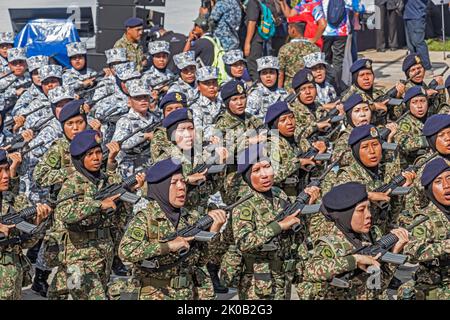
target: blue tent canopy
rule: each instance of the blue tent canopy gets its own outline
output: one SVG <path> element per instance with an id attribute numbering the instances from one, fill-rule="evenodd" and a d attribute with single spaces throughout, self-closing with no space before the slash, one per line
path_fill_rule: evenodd
<path id="1" fill-rule="evenodd" d="M 27 57 L 39 55 L 53 56 L 58 62 L 65 67 L 70 67 L 70 62 L 67 56 L 66 44 L 80 41 L 78 33 L 74 24 L 70 21 L 63 19 L 37 19 L 29 22 L 16 37 L 15 42 L 16 47 L 27 47 Z"/>

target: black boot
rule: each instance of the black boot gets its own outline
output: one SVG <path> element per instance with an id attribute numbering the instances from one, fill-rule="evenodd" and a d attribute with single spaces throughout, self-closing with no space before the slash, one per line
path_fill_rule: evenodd
<path id="1" fill-rule="evenodd" d="M 388 286 L 388 289 L 396 290 L 402 285 L 402 281 L 396 277 L 394 276 L 391 280 Z"/>
<path id="2" fill-rule="evenodd" d="M 36 268 L 35 271 L 35 275 L 33 283 L 31 289 L 35 292 L 39 294 L 43 297 L 47 297 L 47 293 L 49 285 L 48 286 L 47 280 L 49 276 L 51 273 L 51 271 L 46 271 Z"/>
<path id="3" fill-rule="evenodd" d="M 126 276 L 128 275 L 128 271 L 127 267 L 123 264 L 119 257 L 115 256 L 113 261 L 112 268 L 113 273 L 117 276 Z"/>
<path id="4" fill-rule="evenodd" d="M 207 269 L 210 275 L 213 285 L 215 294 L 216 293 L 224 294 L 229 292 L 228 288 L 222 285 L 219 278 L 218 274 L 219 270 L 219 266 L 211 263 L 207 263 Z"/>
<path id="5" fill-rule="evenodd" d="M 36 263 L 37 258 L 38 254 L 42 241 L 41 239 L 39 242 L 38 242 L 32 247 L 28 249 L 26 255 L 28 259 L 29 259 L 32 264 Z"/>

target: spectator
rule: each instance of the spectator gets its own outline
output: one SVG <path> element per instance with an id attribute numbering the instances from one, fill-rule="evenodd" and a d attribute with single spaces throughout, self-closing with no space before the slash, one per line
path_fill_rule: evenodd
<path id="1" fill-rule="evenodd" d="M 387 39 L 389 48 L 393 51 L 398 48 L 398 38 L 397 27 L 398 23 L 399 9 L 401 13 L 401 7 L 403 7 L 403 0 L 375 0 L 375 4 L 379 10 L 379 24 L 380 28 L 376 30 L 376 47 L 378 52 L 386 52 L 386 37 Z"/>
<path id="2" fill-rule="evenodd" d="M 303 57 L 311 53 L 320 52 L 320 48 L 303 37 L 305 27 L 305 23 L 292 22 L 294 23 L 289 23 L 288 29 L 289 35 L 292 40 L 281 48 L 278 56 L 279 60 L 280 68 L 278 81 L 278 85 L 281 89 L 283 87 L 288 91 L 291 87 L 291 83 L 294 76 L 299 70 L 304 68 L 304 62 Z"/>
<path id="3" fill-rule="evenodd" d="M 291 9 L 284 0 L 279 0 L 285 15 L 288 19 L 298 15 L 298 22 L 302 21 L 306 23 L 306 29 L 305 27 L 304 37 L 308 39 L 313 43 L 317 45 L 322 49 L 323 43 L 322 35 L 327 25 L 322 8 L 321 3 L 322 0 L 300 0 L 298 4 L 293 8 Z"/>
<path id="4" fill-rule="evenodd" d="M 210 27 L 214 37 L 216 37 L 220 42 L 225 51 L 239 49 L 239 28 L 241 24 L 242 13 L 240 0 L 218 0 L 216 4 L 213 8 L 209 16 Z"/>
<path id="5" fill-rule="evenodd" d="M 405 22 L 406 39 L 408 48 L 411 53 L 418 53 L 421 57 L 423 61 L 423 66 L 427 71 L 431 70 L 431 66 L 428 49 L 425 39 L 426 20 L 426 16 L 427 0 L 407 0 L 404 11 L 403 18 Z"/>
<path id="6" fill-rule="evenodd" d="M 195 59 L 200 58 L 201 62 L 204 66 L 211 66 L 214 61 L 214 42 L 210 41 L 208 36 L 210 35 L 209 30 L 208 22 L 205 16 L 200 15 L 194 22 L 194 27 L 189 34 L 188 39 L 186 43 L 183 52 L 191 51 L 191 50 L 195 52 Z"/>

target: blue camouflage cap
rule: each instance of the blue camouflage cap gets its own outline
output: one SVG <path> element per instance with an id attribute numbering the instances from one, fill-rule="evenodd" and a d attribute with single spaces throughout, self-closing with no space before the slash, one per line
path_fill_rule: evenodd
<path id="1" fill-rule="evenodd" d="M 280 66 L 279 65 L 279 60 L 277 57 L 271 56 L 265 56 L 256 60 L 257 64 L 257 72 L 259 72 L 265 69 L 272 69 L 279 70 Z"/>
<path id="2" fill-rule="evenodd" d="M 428 118 L 424 124 L 422 131 L 422 134 L 427 137 L 430 137 L 434 135 L 443 129 L 450 127 L 450 115 L 446 114 L 436 114 Z"/>
<path id="3" fill-rule="evenodd" d="M 0 32 L 0 44 L 14 44 L 14 34 L 11 32 Z"/>
<path id="4" fill-rule="evenodd" d="M 218 68 L 210 66 L 207 66 L 197 69 L 196 74 L 196 79 L 201 82 L 211 80 L 217 80 L 219 75 L 219 71 Z"/>
<path id="5" fill-rule="evenodd" d="M 77 55 L 86 55 L 87 53 L 87 47 L 85 42 L 71 42 L 73 43 L 68 43 L 66 46 L 67 51 L 67 55 L 69 58 L 74 56 Z"/>
<path id="6" fill-rule="evenodd" d="M 292 80 L 292 89 L 293 87 L 295 91 L 296 90 L 301 86 L 307 83 L 314 83 L 314 79 L 313 75 L 309 69 L 304 68 L 304 69 L 299 70 L 294 76 Z"/>
<path id="7" fill-rule="evenodd" d="M 292 113 L 292 110 L 289 109 L 287 102 L 283 101 L 278 101 L 268 107 L 267 113 L 266 113 L 264 121 L 265 124 L 269 124 L 275 121 L 282 115 L 288 113 Z"/>
<path id="8" fill-rule="evenodd" d="M 426 164 L 422 173 L 421 179 L 421 183 L 423 187 L 425 187 L 432 183 L 439 175 L 445 171 L 446 171 L 450 170 L 450 167 L 446 161 L 442 158 L 437 158 L 432 160 Z"/>
<path id="9" fill-rule="evenodd" d="M 27 52 L 26 48 L 11 48 L 7 50 L 8 62 L 10 62 L 22 60 L 26 61 L 27 59 L 26 52 Z"/>
<path id="10" fill-rule="evenodd" d="M 42 67 L 43 66 L 48 65 L 49 61 L 49 57 L 48 56 L 38 55 L 36 56 L 34 56 L 27 59 L 27 64 L 29 72 L 33 72 L 33 71 Z"/>
<path id="11" fill-rule="evenodd" d="M 245 85 L 242 81 L 234 80 L 230 80 L 232 81 L 229 81 L 223 85 L 220 92 L 222 100 L 224 101 L 231 97 L 238 95 L 245 94 L 246 94 Z"/>
<path id="12" fill-rule="evenodd" d="M 48 98 L 51 103 L 55 105 L 61 101 L 66 100 L 71 100 L 75 99 L 75 94 L 72 88 L 67 86 L 58 86 L 58 87 L 51 89 L 48 93 Z"/>
<path id="13" fill-rule="evenodd" d="M 148 44 L 148 50 L 150 55 L 154 55 L 158 53 L 165 53 L 170 54 L 170 45 L 168 42 L 164 41 L 153 41 Z"/>
<path id="14" fill-rule="evenodd" d="M 124 82 L 133 79 L 140 78 L 141 76 L 140 71 L 139 73 L 136 69 L 136 64 L 133 62 L 126 62 L 128 63 L 123 63 L 119 65 L 115 66 L 116 75 L 120 80 Z"/>
<path id="15" fill-rule="evenodd" d="M 402 66 L 402 71 L 406 73 L 411 67 L 417 64 L 421 64 L 422 66 L 422 59 L 420 55 L 416 53 L 411 53 L 413 54 L 409 54 L 404 60 Z"/>
<path id="16" fill-rule="evenodd" d="M 332 211 L 346 211 L 357 206 L 358 204 L 367 200 L 368 198 L 368 194 L 365 185 L 357 182 L 349 182 L 334 187 L 326 194 L 322 197 L 322 204 L 327 210 Z"/>
<path id="17" fill-rule="evenodd" d="M 181 103 L 185 109 L 187 106 L 187 99 L 185 94 L 180 92 L 171 92 L 166 94 L 160 102 L 159 104 L 159 108 L 164 109 L 165 106 L 169 104 Z"/>
<path id="18" fill-rule="evenodd" d="M 178 69 L 181 70 L 189 66 L 197 66 L 195 59 L 195 52 L 193 51 L 188 51 L 186 52 L 180 53 L 173 56 L 173 60 Z"/>
<path id="19" fill-rule="evenodd" d="M 427 94 L 423 88 L 422 86 L 414 86 L 407 90 L 404 96 L 403 101 L 405 104 L 407 103 L 413 98 L 417 96 L 427 96 Z"/>
<path id="20" fill-rule="evenodd" d="M 166 128 L 166 129 L 176 124 L 183 122 L 193 122 L 192 110 L 185 108 L 181 108 L 183 109 L 179 109 L 175 110 L 169 114 L 166 118 L 164 118 L 162 122 L 162 126 Z"/>
<path id="21" fill-rule="evenodd" d="M 240 50 L 230 50 L 223 55 L 223 60 L 226 65 L 232 65 L 237 62 L 240 61 L 246 62 L 246 59 L 245 59 L 242 51 Z"/>
<path id="22" fill-rule="evenodd" d="M 257 163 L 265 160 L 271 162 L 267 154 L 266 145 L 263 143 L 256 143 L 258 144 L 253 144 L 239 153 L 237 159 L 238 161 L 237 172 L 243 174 L 253 165 Z"/>
<path id="23" fill-rule="evenodd" d="M 310 69 L 315 66 L 320 64 L 327 65 L 329 64 L 325 61 L 325 54 L 322 52 L 315 52 L 304 56 L 303 58 L 305 66 L 305 67 Z"/>
<path id="24" fill-rule="evenodd" d="M 352 146 L 363 140 L 370 139 L 374 139 L 374 138 L 379 140 L 380 138 L 378 131 L 376 127 L 370 124 L 366 124 L 366 125 L 359 126 L 354 128 L 351 132 L 348 141 L 348 145 Z"/>
<path id="25" fill-rule="evenodd" d="M 85 100 L 81 99 L 77 100 L 74 100 L 67 103 L 63 106 L 59 114 L 59 119 L 58 117 L 59 122 L 63 124 L 63 123 L 72 118 L 80 115 L 84 115 L 85 113 L 83 106 L 85 102 Z"/>
<path id="26" fill-rule="evenodd" d="M 143 19 L 135 17 L 130 17 L 132 18 L 129 18 L 125 21 L 124 26 L 127 28 L 132 28 L 140 26 L 142 26 L 144 23 Z"/>
<path id="27" fill-rule="evenodd" d="M 118 62 L 123 63 L 127 62 L 127 52 L 126 48 L 111 48 L 113 49 L 106 50 L 105 53 L 107 60 L 107 64 L 116 63 Z"/>
<path id="28" fill-rule="evenodd" d="M 100 147 L 102 139 L 98 131 L 92 130 L 86 130 L 77 134 L 73 139 L 70 144 L 70 152 L 73 157 L 77 157 L 84 154 L 88 151 L 96 147 Z"/>
<path id="29" fill-rule="evenodd" d="M 367 102 L 366 98 L 359 94 L 355 94 L 357 93 L 353 94 L 344 102 L 344 110 L 346 113 L 352 109 L 357 105 L 363 103 L 367 103 Z"/>
<path id="30" fill-rule="evenodd" d="M 128 89 L 128 93 L 130 97 L 149 96 L 150 96 L 151 93 L 149 89 L 144 83 L 141 79 L 133 79 L 126 82 L 126 88 Z"/>
<path id="31" fill-rule="evenodd" d="M 352 74 L 362 69 L 368 69 L 372 70 L 372 60 L 368 59 L 359 59 L 353 63 L 350 69 L 350 71 Z"/>
<path id="32" fill-rule="evenodd" d="M 55 78 L 61 79 L 62 77 L 63 70 L 61 66 L 51 64 L 53 65 L 49 65 L 43 66 L 39 69 L 39 76 L 42 82 L 46 80 L 47 79 L 54 77 Z"/>
<path id="33" fill-rule="evenodd" d="M 153 165 L 146 170 L 146 175 L 145 180 L 150 184 L 157 183 L 166 179 L 172 176 L 177 173 L 182 173 L 182 165 L 180 160 L 175 158 L 169 158 L 158 162 Z"/>

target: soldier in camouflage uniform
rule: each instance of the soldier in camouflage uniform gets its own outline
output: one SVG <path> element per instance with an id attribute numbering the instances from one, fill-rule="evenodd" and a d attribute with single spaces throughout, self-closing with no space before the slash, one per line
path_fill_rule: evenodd
<path id="1" fill-rule="evenodd" d="M 197 69 L 196 75 L 200 96 L 194 103 L 189 106 L 193 113 L 195 127 L 197 131 L 197 133 L 202 135 L 202 141 L 209 141 L 213 133 L 213 128 L 216 118 L 221 110 L 222 102 L 218 94 L 218 68 L 208 66 Z"/>
<path id="2" fill-rule="evenodd" d="M 75 91 L 91 87 L 95 84 L 95 80 L 96 72 L 90 68 L 87 67 L 87 52 L 86 43 L 82 42 L 74 42 L 66 45 L 67 51 L 67 56 L 69 57 L 72 68 L 68 69 L 63 73 L 62 80 L 64 86 L 68 86 Z M 89 99 L 93 97 L 93 92 L 88 96 L 84 96 L 85 99 Z"/>
<path id="3" fill-rule="evenodd" d="M 197 87 L 196 78 L 196 73 L 197 65 L 195 61 L 195 53 L 192 51 L 188 51 L 173 56 L 173 60 L 175 64 L 180 71 L 180 77 L 169 87 L 168 93 L 175 92 L 183 93 L 187 99 L 187 105 L 190 105 L 199 98 L 199 92 Z"/>
<path id="4" fill-rule="evenodd" d="M 155 162 L 156 159 L 160 158 L 162 153 L 168 153 L 168 150 L 172 147 L 172 143 L 167 135 L 166 127 L 162 126 L 158 126 L 153 132 L 153 137 L 150 142 L 150 153 L 151 161 Z M 187 107 L 186 95 L 182 93 L 178 92 L 171 92 L 166 94 L 159 104 L 159 108 L 162 110 L 163 118 L 165 118 L 173 111 Z"/>
<path id="5" fill-rule="evenodd" d="M 109 151 L 106 174 L 100 170 L 103 159 L 99 133 L 93 130 L 85 130 L 75 136 L 69 147 L 73 164 L 76 170 L 65 180 L 57 199 L 65 198 L 69 195 L 80 194 L 80 197 L 66 201 L 57 206 L 55 213 L 55 223 L 64 226 L 65 235 L 63 252 L 60 253 L 61 263 L 60 267 L 68 276 L 67 287 L 73 300 L 106 299 L 106 285 L 108 281 L 113 258 L 114 245 L 110 228 L 126 219 L 126 208 L 120 204 L 116 204 L 119 195 L 113 195 L 103 200 L 93 200 L 94 194 L 106 185 L 121 182 L 120 176 L 115 173 L 117 165 L 115 158 L 120 149 L 117 143 L 113 142 L 106 145 Z M 144 174 L 136 178 L 138 182 L 132 189 L 140 188 L 143 184 Z"/>
<path id="6" fill-rule="evenodd" d="M 11 32 L 0 32 L 0 76 L 4 75 L 5 74 L 10 71 L 9 67 L 8 66 L 8 61 L 7 50 L 13 48 L 14 44 L 14 34 Z"/>
<path id="7" fill-rule="evenodd" d="M 422 224 L 416 227 L 412 231 L 412 241 L 405 246 L 404 253 L 409 255 L 412 263 L 419 263 L 418 271 L 416 270 L 412 280 L 407 284 L 414 287 L 401 286 L 398 296 L 404 299 L 450 300 L 450 272 L 449 268 L 450 242 L 449 236 L 450 232 L 450 225 L 449 221 L 450 213 L 448 209 L 450 204 L 447 198 L 449 187 L 450 167 L 447 161 L 441 158 L 430 161 L 425 167 L 421 179 L 421 184 L 425 189 L 425 193 L 431 202 L 425 209 L 415 211 L 413 215 L 414 220 L 426 216 L 430 219 Z"/>
<path id="8" fill-rule="evenodd" d="M 244 81 L 244 77 L 249 76 L 246 73 L 246 60 L 241 50 L 230 50 L 224 54 L 222 58 L 225 65 L 225 70 L 229 78 L 228 81 L 233 80 Z M 245 88 L 248 89 L 247 83 L 245 83 Z"/>
<path id="9" fill-rule="evenodd" d="M 0 80 L 0 111 L 4 109 L 7 110 L 11 110 L 14 106 L 22 94 L 26 91 L 31 80 L 28 74 L 26 73 L 27 67 L 26 48 L 12 48 L 8 50 L 8 66 L 12 73 L 4 78 Z"/>
<path id="10" fill-rule="evenodd" d="M 126 86 L 126 83 L 131 80 L 140 78 L 141 74 L 135 70 L 135 66 L 134 63 L 122 63 L 114 67 L 115 73 L 115 80 L 112 85 L 114 88 L 114 95 L 109 96 L 97 103 L 95 108 L 94 117 L 102 123 L 102 131 L 105 143 L 111 140 L 114 133 L 116 124 L 120 117 L 129 112 L 129 103 L 128 90 Z M 98 89 L 94 96 L 93 100 L 104 95 L 103 90 Z"/>
<path id="11" fill-rule="evenodd" d="M 235 238 L 237 250 L 242 254 L 242 273 L 239 279 L 238 289 L 239 299 L 290 299 L 291 286 L 293 282 L 301 281 L 302 277 L 304 261 L 308 256 L 306 244 L 306 225 L 303 220 L 297 217 L 298 211 L 277 222 L 275 218 L 289 203 L 287 195 L 280 189 L 273 186 L 274 180 L 274 172 L 269 159 L 264 152 L 264 145 L 254 144 L 242 152 L 238 157 L 238 172 L 241 173 L 247 189 L 242 194 L 252 194 L 252 198 L 236 207 L 232 212 L 233 233 Z M 305 192 L 311 196 L 310 204 L 315 202 L 319 195 L 320 191 L 317 187 L 305 188 Z M 300 231 L 296 233 L 289 231 L 293 226 L 300 224 Z"/>
<path id="12" fill-rule="evenodd" d="M 403 85 L 405 91 L 412 87 L 416 86 L 420 86 L 426 91 L 427 95 L 430 100 L 429 104 L 430 114 L 434 114 L 439 113 L 440 106 L 446 103 L 446 99 L 445 88 L 438 91 L 428 85 L 424 82 L 425 74 L 425 70 L 422 59 L 418 53 L 412 53 L 405 58 L 403 62 L 402 69 L 408 79 L 409 78 L 414 75 L 416 75 L 405 85 Z M 438 76 L 434 78 L 439 86 L 444 85 L 444 80 L 442 76 Z"/>
<path id="13" fill-rule="evenodd" d="M 314 52 L 320 53 L 320 48 L 307 39 L 303 37 L 304 25 L 303 23 L 294 22 L 288 24 L 288 32 L 291 40 L 280 48 L 278 55 L 280 66 L 279 82 L 278 80 L 279 87 L 284 87 L 288 92 L 292 87 L 292 79 L 297 72 L 305 67 L 304 61 L 303 57 Z"/>
<path id="14" fill-rule="evenodd" d="M 259 81 L 256 87 L 249 95 L 247 101 L 247 107 L 246 111 L 262 120 L 267 112 L 267 108 L 278 100 L 282 100 L 288 96 L 287 91 L 278 87 L 279 61 L 277 57 L 265 56 L 256 60 L 257 64 L 257 71 L 259 74 Z"/>
<path id="15" fill-rule="evenodd" d="M 335 299 L 355 300 L 386 299 L 385 291 L 396 269 L 395 265 L 387 264 L 381 264 L 374 257 L 360 254 L 353 254 L 354 250 L 371 243 L 373 238 L 368 236 L 374 224 L 371 215 L 369 197 L 365 185 L 355 182 L 349 182 L 335 187 L 323 197 L 321 211 L 328 221 L 331 221 L 333 225 L 330 233 L 321 237 L 315 242 L 312 257 L 305 263 L 304 272 L 304 280 L 311 283 L 311 285 L 322 289 L 315 292 L 311 298 L 320 299 Z M 399 253 L 408 241 L 408 232 L 404 229 L 399 228 L 390 231 L 400 239 L 392 249 L 392 253 Z M 368 266 L 379 267 L 381 279 L 379 286 L 369 287 L 369 273 L 359 272 L 358 268 L 365 271 Z M 344 279 L 352 284 L 347 288 L 341 288 L 333 284 L 332 279 L 340 276 L 345 273 Z"/>
<path id="16" fill-rule="evenodd" d="M 30 284 L 31 276 L 29 273 L 31 270 L 31 263 L 25 256 L 21 250 L 31 247 L 36 241 L 35 237 L 24 237 L 21 243 L 14 242 L 14 238 L 21 236 L 21 232 L 12 225 L 5 225 L 0 223 L 0 233 L 3 237 L 0 246 L 0 300 L 20 300 L 22 287 Z M 7 155 L 4 150 L 0 150 L 0 175 L 1 181 L 0 188 L 2 203 L 1 211 L 0 215 L 3 216 L 10 213 L 17 212 L 29 206 L 26 196 L 18 193 L 18 184 L 17 167 L 21 160 L 20 154 L 13 154 Z M 37 214 L 33 223 L 37 225 L 50 214 L 51 209 L 48 205 L 37 203 Z M 8 161 L 8 157 L 12 160 L 10 165 Z"/>
<path id="17" fill-rule="evenodd" d="M 325 54 L 320 52 L 316 52 L 304 56 L 303 58 L 306 68 L 310 69 L 313 75 L 316 84 L 317 94 L 317 99 L 319 103 L 324 104 L 332 103 L 336 101 L 338 97 L 337 96 L 336 90 L 332 84 L 327 80 L 327 63 L 325 60 Z"/>
<path id="18" fill-rule="evenodd" d="M 179 230 L 196 222 L 202 216 L 198 212 L 184 208 L 187 198 L 187 188 L 181 163 L 171 158 L 159 162 L 147 170 L 146 178 L 148 191 L 146 196 L 149 200 L 148 205 L 137 213 L 130 222 L 120 245 L 119 251 L 122 260 L 134 263 L 133 277 L 137 284 L 139 300 L 198 300 L 215 299 L 211 283 L 203 269 L 210 255 L 214 254 L 214 248 L 218 243 L 220 236 L 207 243 L 203 242 L 193 242 L 193 237 L 184 238 L 179 236 L 168 241 L 164 238 Z M 217 234 L 226 220 L 226 213 L 222 210 L 212 210 L 207 213 L 213 219 L 213 223 L 209 231 Z M 155 263 L 153 269 L 141 266 L 140 262 L 144 260 Z M 178 253 L 180 249 L 188 250 L 187 255 L 181 259 Z"/>
<path id="19" fill-rule="evenodd" d="M 142 72 L 143 68 L 146 63 L 143 48 L 140 42 L 143 32 L 143 20 L 139 18 L 129 18 L 124 24 L 126 31 L 122 37 L 114 44 L 114 49 L 118 49 L 121 48 L 126 49 L 127 59 L 130 62 L 134 62 L 134 66 L 138 72 Z"/>
<path id="20" fill-rule="evenodd" d="M 130 97 L 130 109 L 128 113 L 119 119 L 116 125 L 116 129 L 112 138 L 113 141 L 119 141 L 130 134 L 141 128 L 144 128 L 159 121 L 158 117 L 149 111 L 150 99 L 150 92 L 146 87 L 141 78 L 136 80 L 131 80 L 127 82 L 128 93 Z M 121 145 L 121 150 L 118 155 L 117 160 L 119 164 L 119 172 L 124 179 L 138 171 L 142 170 L 148 159 L 150 142 L 153 136 L 153 132 L 142 132 L 138 133 L 126 140 Z"/>

